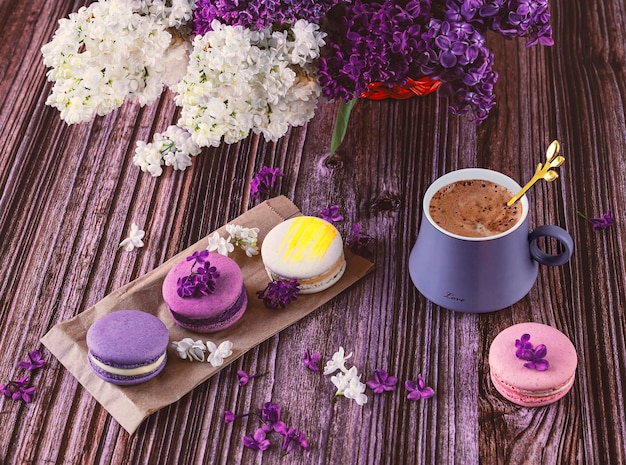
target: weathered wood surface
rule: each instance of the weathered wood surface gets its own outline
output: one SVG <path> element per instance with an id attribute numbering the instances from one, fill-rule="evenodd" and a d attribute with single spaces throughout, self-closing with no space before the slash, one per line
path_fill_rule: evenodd
<path id="1" fill-rule="evenodd" d="M 182 249 L 249 208 L 248 188 L 251 175 L 264 165 L 280 167 L 286 173 L 279 188 L 306 213 L 315 214 L 328 204 L 339 204 L 346 215 L 343 230 L 358 221 L 377 241 L 368 257 L 377 264 L 374 272 L 318 311 L 264 343 L 175 404 L 154 414 L 130 437 L 48 352 L 48 366 L 34 378 L 39 392 L 31 405 L 0 399 L 0 462 L 4 464 L 286 463 L 391 464 L 626 464 L 625 227 L 626 181 L 626 9 L 623 0 L 551 0 L 556 44 L 552 49 L 525 49 L 523 44 L 489 36 L 499 73 L 497 109 L 482 127 L 448 114 L 445 101 L 435 96 L 408 101 L 358 102 L 337 164 L 323 163 L 337 106 L 321 105 L 313 121 L 274 144 L 253 136 L 236 145 L 205 151 L 185 173 L 169 171 L 156 180 L 131 164 L 135 140 L 146 140 L 177 118 L 170 94 L 145 109 L 130 104 L 90 123 L 68 127 L 44 102 L 50 90 L 39 50 L 52 36 L 58 19 L 78 9 L 85 1 L 0 1 L 0 216 L 0 384 L 21 375 L 16 366 L 52 326 L 81 312 L 113 290 L 151 270 Z M 521 181 L 529 179 L 547 144 L 559 138 L 567 160 L 556 183 L 536 185 L 531 192 L 531 224 L 554 223 L 569 229 L 576 243 L 575 257 L 564 267 L 542 268 L 536 285 L 527 297 L 507 310 L 485 315 L 456 314 L 428 303 L 411 285 L 406 263 L 419 226 L 420 199 L 431 180 L 455 168 L 482 166 L 502 171 Z M 489 382 L 487 356 L 490 341 L 507 325 L 530 320 L 555 325 L 571 338 L 580 355 L 576 383 L 570 394 L 552 406 L 535 409 L 519 408 L 499 397 Z M 348 400 L 331 401 L 333 386 L 326 377 L 304 373 L 298 357 L 308 347 L 329 357 L 341 344 L 356 355 L 352 359 L 366 378 L 377 368 L 386 368 L 403 380 L 422 374 L 437 392 L 431 401 L 409 402 L 402 387 L 390 394 L 374 397 L 363 408 Z M 312 450 L 280 458 L 279 447 L 260 453 L 242 448 L 241 437 L 257 428 L 254 420 L 223 424 L 223 410 L 248 411 L 269 400 L 280 403 L 290 423 L 306 431 Z M 116 250 L 134 220 L 147 231 L 146 246 L 139 252 L 127 253 Z M 595 231 L 576 215 L 578 210 L 597 217 L 610 208 L 617 222 L 609 230 Z M 242 388 L 237 385 L 237 369 L 270 373 Z"/>

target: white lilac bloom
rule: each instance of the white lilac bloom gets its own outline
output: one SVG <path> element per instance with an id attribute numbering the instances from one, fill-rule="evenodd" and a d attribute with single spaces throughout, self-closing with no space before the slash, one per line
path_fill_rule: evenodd
<path id="1" fill-rule="evenodd" d="M 330 379 L 333 384 L 336 388 L 335 396 L 343 396 L 354 401 L 359 405 L 364 405 L 367 401 L 367 397 L 364 393 L 366 388 L 366 384 L 361 382 L 361 375 L 357 373 L 357 369 L 354 365 L 348 370 L 345 365 L 346 360 L 352 356 L 351 352 L 347 357 L 342 346 L 336 351 L 331 360 L 327 361 L 323 374 L 327 375 L 335 373 Z"/>
<path id="2" fill-rule="evenodd" d="M 147 144 L 143 141 L 137 141 L 133 161 L 135 165 L 139 166 L 142 171 L 149 172 L 154 176 L 159 176 L 163 173 L 162 165 L 172 166 L 174 170 L 185 170 L 192 163 L 191 158 L 198 155 L 202 149 L 192 140 L 190 133 L 175 125 L 171 125 L 165 132 L 155 134 L 153 142 Z"/>
<path id="3" fill-rule="evenodd" d="M 131 230 L 129 236 L 120 242 L 119 247 L 120 248 L 124 247 L 126 251 L 130 252 L 136 248 L 140 248 L 144 246 L 143 239 L 145 235 L 145 231 L 138 228 L 138 226 L 134 221 L 131 226 Z"/>
<path id="4" fill-rule="evenodd" d="M 186 76 L 173 88 L 177 93 L 176 102 L 182 109 L 179 125 L 190 132 L 194 141 L 200 146 L 219 146 L 221 142 L 234 143 L 248 136 L 251 131 L 263 135 L 268 141 L 274 141 L 283 136 L 290 126 L 304 125 L 313 116 L 321 90 L 314 69 L 308 65 L 319 56 L 319 48 L 323 41 L 323 33 L 314 25 L 299 21 L 296 29 L 282 32 L 269 29 L 254 31 L 238 26 L 226 26 L 215 20 L 205 35 L 195 37 Z"/>
<path id="5" fill-rule="evenodd" d="M 259 228 L 248 228 L 233 224 L 226 225 L 226 230 L 229 235 L 227 242 L 231 242 L 234 246 L 242 249 L 249 258 L 259 253 L 258 244 L 258 238 Z"/>
<path id="6" fill-rule="evenodd" d="M 224 359 L 232 355 L 232 351 L 233 343 L 227 340 L 223 342 L 218 346 L 211 341 L 207 341 L 206 343 L 209 353 L 207 360 L 211 365 L 215 367 L 220 366 L 224 363 Z"/>
<path id="7" fill-rule="evenodd" d="M 230 237 L 227 239 L 221 237 L 216 230 L 213 235 L 208 238 L 208 244 L 207 249 L 209 252 L 216 251 L 220 254 L 226 256 L 234 250 L 234 245 L 230 241 Z"/>
<path id="8" fill-rule="evenodd" d="M 190 361 L 198 361 L 203 362 L 205 358 L 205 354 L 206 348 L 204 344 L 201 340 L 194 341 L 193 339 L 189 338 L 185 338 L 178 342 L 177 341 L 171 342 L 171 347 L 177 352 L 178 356 L 182 359 L 186 359 Z"/>
<path id="9" fill-rule="evenodd" d="M 326 365 L 324 369 L 324 375 L 331 374 L 338 370 L 342 371 L 344 373 L 348 371 L 345 366 L 345 362 L 353 355 L 351 353 L 345 357 L 345 352 L 343 347 L 340 347 L 338 351 L 334 353 L 331 360 L 327 361 Z"/>
<path id="10" fill-rule="evenodd" d="M 157 20 L 155 15 L 142 14 L 133 9 L 133 1 L 97 1 L 60 20 L 53 39 L 42 47 L 43 62 L 48 68 L 47 79 L 55 84 L 46 103 L 60 111 L 62 119 L 71 124 L 87 121 L 98 115 L 105 115 L 122 105 L 127 97 L 143 106 L 152 102 L 161 95 L 164 85 L 172 85 L 182 77 L 180 70 L 187 63 L 190 46 L 186 41 L 175 39 L 167 28 L 167 21 Z M 176 14 L 186 15 L 178 7 Z"/>
<path id="11" fill-rule="evenodd" d="M 343 390 L 344 397 L 354 400 L 358 405 L 364 405 L 367 401 L 367 397 L 364 393 L 367 385 L 360 381 L 360 375 L 354 377 L 350 379 L 349 386 Z"/>
<path id="12" fill-rule="evenodd" d="M 337 390 L 337 395 L 341 395 L 349 386 L 352 379 L 359 376 L 357 372 L 357 368 L 353 366 L 349 370 L 341 371 L 335 375 L 330 378 L 332 383 L 336 386 Z"/>
<path id="13" fill-rule="evenodd" d="M 132 6 L 133 10 L 143 15 L 149 16 L 156 22 L 170 28 L 177 28 L 189 22 L 192 18 L 196 0 L 124 0 Z"/>

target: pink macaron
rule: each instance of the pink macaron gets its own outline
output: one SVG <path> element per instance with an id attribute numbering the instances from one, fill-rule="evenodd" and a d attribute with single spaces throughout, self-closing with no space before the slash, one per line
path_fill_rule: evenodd
<path id="1" fill-rule="evenodd" d="M 225 256 L 204 250 L 184 259 L 176 264 L 167 274 L 162 285 L 163 298 L 167 305 L 173 320 L 177 325 L 194 332 L 205 333 L 217 332 L 233 325 L 242 317 L 247 307 L 248 299 L 241 270 L 235 261 Z"/>
<path id="2" fill-rule="evenodd" d="M 577 353 L 572 343 L 565 334 L 553 327 L 538 323 L 528 322 L 510 326 L 498 334 L 491 344 L 489 355 L 490 376 L 496 390 L 507 399 L 516 404 L 527 407 L 536 407 L 548 405 L 564 397 L 574 384 L 577 361 Z"/>

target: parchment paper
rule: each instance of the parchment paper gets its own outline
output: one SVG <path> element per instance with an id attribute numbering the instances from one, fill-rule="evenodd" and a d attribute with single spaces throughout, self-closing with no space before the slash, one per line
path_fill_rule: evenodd
<path id="1" fill-rule="evenodd" d="M 259 344 L 312 312 L 367 274 L 374 267 L 371 262 L 345 249 L 347 268 L 340 281 L 325 291 L 315 294 L 303 295 L 284 309 L 276 310 L 265 308 L 254 292 L 265 288 L 269 280 L 259 255 L 249 258 L 239 248 L 229 255 L 242 269 L 249 300 L 248 309 L 238 323 L 220 332 L 207 334 L 194 333 L 183 329 L 173 323 L 162 298 L 161 287 L 166 274 L 176 263 L 192 253 L 206 248 L 208 238 L 204 238 L 175 256 L 154 270 L 113 292 L 91 307 L 72 319 L 57 324 L 42 338 L 42 342 L 87 390 L 131 435 L 150 414 L 177 401 L 197 386 Z M 225 340 L 233 341 L 233 355 L 220 367 L 212 367 L 209 363 L 191 362 L 179 358 L 173 349 L 168 348 L 168 361 L 163 371 L 150 381 L 132 386 L 117 386 L 103 381 L 91 371 L 87 359 L 86 333 L 91 324 L 100 317 L 111 312 L 124 309 L 137 309 L 154 314 L 164 322 L 169 331 L 170 343 L 188 337 L 220 343 Z M 246 227 L 259 227 L 259 246 L 269 230 L 282 221 L 301 214 L 298 208 L 285 197 L 281 196 L 262 203 L 230 222 Z M 223 226 L 218 230 L 223 237 L 227 235 Z"/>

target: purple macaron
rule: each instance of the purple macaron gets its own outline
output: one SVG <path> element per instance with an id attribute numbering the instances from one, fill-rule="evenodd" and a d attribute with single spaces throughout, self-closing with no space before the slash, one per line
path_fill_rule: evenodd
<path id="1" fill-rule="evenodd" d="M 161 372 L 167 362 L 167 349 L 169 340 L 168 331 L 164 323 L 159 319 L 151 314 L 137 310 L 121 310 L 105 315 L 92 324 L 87 333 L 86 340 L 88 348 L 88 358 L 90 366 L 96 375 L 105 381 L 119 385 L 131 385 L 141 383 L 151 379 Z"/>
<path id="2" fill-rule="evenodd" d="M 200 333 L 208 333 L 220 331 L 236 323 L 243 315 L 247 307 L 248 299 L 241 270 L 235 261 L 229 258 L 216 253 L 209 253 L 205 250 L 186 258 L 178 263 L 169 271 L 164 280 L 162 287 L 163 298 L 168 306 L 174 322 L 185 329 Z"/>

